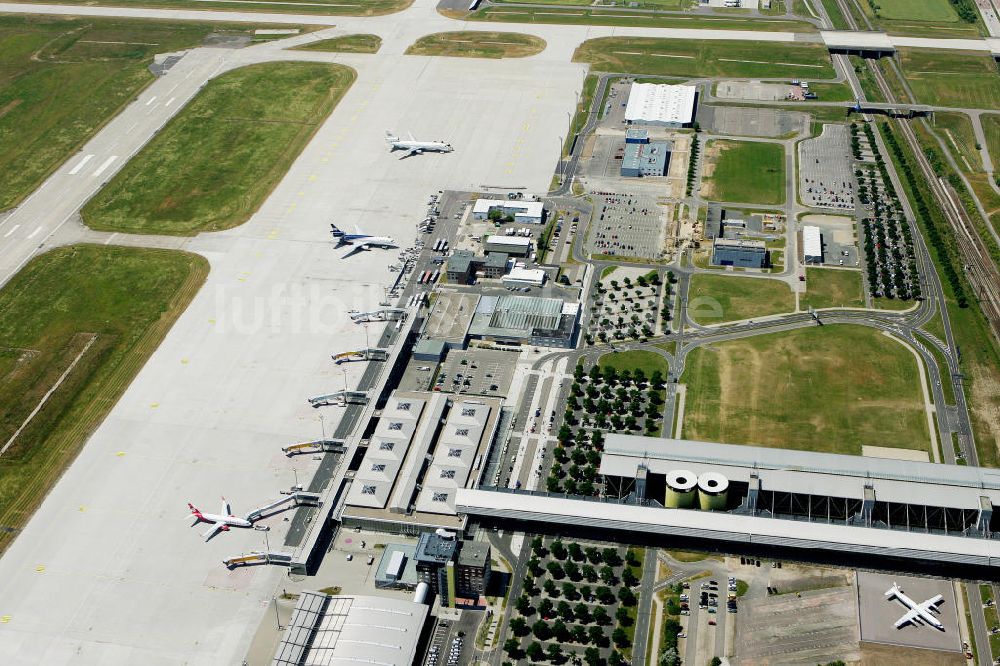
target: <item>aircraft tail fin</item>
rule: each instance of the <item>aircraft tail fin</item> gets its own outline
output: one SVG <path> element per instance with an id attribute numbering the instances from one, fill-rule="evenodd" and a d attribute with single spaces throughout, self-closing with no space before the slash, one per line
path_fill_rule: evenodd
<path id="1" fill-rule="evenodd" d="M 338 228 L 335 224 L 331 223 L 330 228 L 331 226 L 331 234 L 335 237 L 342 237 L 344 234 L 344 232 Z"/>
<path id="2" fill-rule="evenodd" d="M 398 141 L 398 136 L 394 135 L 391 130 L 386 130 L 385 133 L 385 140 L 388 142 Z"/>

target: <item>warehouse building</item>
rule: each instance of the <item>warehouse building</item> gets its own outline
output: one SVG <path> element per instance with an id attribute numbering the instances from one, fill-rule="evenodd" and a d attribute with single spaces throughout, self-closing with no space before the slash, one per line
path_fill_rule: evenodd
<path id="1" fill-rule="evenodd" d="M 802 226 L 802 236 L 803 258 L 804 263 L 811 264 L 823 264 L 822 234 L 817 226 Z"/>
<path id="2" fill-rule="evenodd" d="M 660 177 L 666 175 L 670 157 L 670 144 L 666 142 L 647 142 L 640 142 L 626 143 L 620 171 L 621 177 Z"/>
<path id="3" fill-rule="evenodd" d="M 534 241 L 532 237 L 518 236 L 509 236 L 498 234 L 494 234 L 487 237 L 484 245 L 486 253 L 497 252 L 506 254 L 510 256 L 523 257 L 528 256 L 531 252 L 534 245 Z"/>
<path id="4" fill-rule="evenodd" d="M 766 244 L 760 240 L 716 238 L 713 243 L 712 263 L 719 266 L 728 266 L 748 268 L 763 268 L 767 266 L 767 253 Z"/>
<path id="5" fill-rule="evenodd" d="M 625 121 L 630 124 L 640 124 L 676 128 L 687 127 L 692 124 L 695 112 L 696 90 L 695 86 L 632 83 L 625 112 Z"/>
<path id="6" fill-rule="evenodd" d="M 429 607 L 425 604 L 407 600 L 361 595 L 329 595 L 318 592 L 304 591 L 300 595 L 272 662 L 273 666 L 292 666 L 357 663 L 378 664 L 385 666 L 409 666 L 415 662 Z"/>
<path id="7" fill-rule="evenodd" d="M 506 286 L 518 287 L 525 286 L 543 286 L 546 280 L 547 276 L 546 272 L 541 269 L 529 269 L 522 267 L 514 267 L 509 274 L 502 278 L 502 283 Z"/>
<path id="8" fill-rule="evenodd" d="M 518 223 L 541 224 L 544 218 L 544 205 L 541 201 L 507 200 L 480 198 L 475 201 L 473 209 L 473 219 L 480 221 L 488 219 L 491 212 L 497 210 L 504 217 L 513 217 L 514 221 Z"/>
<path id="9" fill-rule="evenodd" d="M 567 303 L 561 299 L 511 295 L 497 296 L 483 296 L 480 300 L 470 328 L 470 336 L 493 341 L 512 344 L 529 344 L 548 347 L 573 348 L 580 310 L 579 303 Z"/>

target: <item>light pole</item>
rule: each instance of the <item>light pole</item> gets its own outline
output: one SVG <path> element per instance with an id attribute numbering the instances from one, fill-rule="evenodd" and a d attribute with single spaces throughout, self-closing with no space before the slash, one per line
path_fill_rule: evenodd
<path id="1" fill-rule="evenodd" d="M 321 423 L 321 426 L 322 440 L 326 441 L 325 428 L 325 418 L 323 414 L 319 414 L 319 419 Z"/>
<path id="2" fill-rule="evenodd" d="M 559 179 L 559 183 L 561 187 L 562 184 L 562 173 L 563 151 L 564 142 L 562 136 L 558 137 L 559 147 L 558 159 L 557 168 L 557 176 Z"/>
<path id="3" fill-rule="evenodd" d="M 271 596 L 274 603 L 274 607 L 276 619 L 277 630 L 280 631 L 282 628 L 280 624 L 280 620 L 279 616 L 278 611 L 277 601 L 275 596 Z"/>

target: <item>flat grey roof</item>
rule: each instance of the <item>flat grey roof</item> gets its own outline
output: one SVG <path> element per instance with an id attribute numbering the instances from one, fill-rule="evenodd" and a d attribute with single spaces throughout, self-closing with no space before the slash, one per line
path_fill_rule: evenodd
<path id="1" fill-rule="evenodd" d="M 601 474 L 634 478 L 638 465 L 645 464 L 651 472 L 662 473 L 681 468 L 700 474 L 705 471 L 717 471 L 736 481 L 749 482 L 751 472 L 758 473 L 762 489 L 863 499 L 865 483 L 869 483 L 874 487 L 877 500 L 882 501 L 971 509 L 980 508 L 979 496 L 987 496 L 995 504 L 1000 505 L 1000 470 L 984 468 L 833 454 L 667 438 L 608 434 L 600 468 Z"/>
<path id="2" fill-rule="evenodd" d="M 459 510 L 465 514 L 593 528 L 632 531 L 663 535 L 792 548 L 829 550 L 923 561 L 937 561 L 984 566 L 1000 566 L 1000 543 L 994 540 L 831 524 L 685 509 L 669 509 L 595 500 L 571 499 L 523 492 L 469 489 L 459 489 L 457 499 Z"/>

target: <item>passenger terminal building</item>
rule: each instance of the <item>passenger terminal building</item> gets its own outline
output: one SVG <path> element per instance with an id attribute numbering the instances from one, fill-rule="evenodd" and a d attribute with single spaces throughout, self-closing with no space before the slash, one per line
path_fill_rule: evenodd
<path id="1" fill-rule="evenodd" d="M 599 531 L 611 538 L 646 541 L 776 557 L 788 556 L 845 565 L 991 578 L 1000 577 L 1000 519 L 993 516 L 993 507 L 1000 502 L 1000 470 L 661 438 L 609 434 L 600 468 L 606 483 L 606 497 L 599 500 L 501 489 L 468 489 L 457 493 L 458 510 L 485 521 L 516 522 L 523 529 L 590 532 Z"/>

